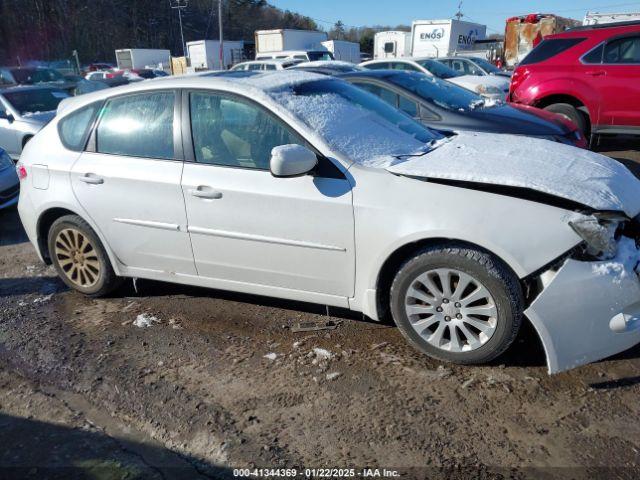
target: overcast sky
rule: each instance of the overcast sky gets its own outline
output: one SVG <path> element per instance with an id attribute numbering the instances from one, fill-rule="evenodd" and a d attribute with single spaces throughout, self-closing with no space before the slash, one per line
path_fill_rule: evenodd
<path id="1" fill-rule="evenodd" d="M 459 0 L 279 0 L 270 0 L 271 4 L 283 9 L 288 9 L 312 17 L 327 30 L 339 19 L 349 26 L 410 24 L 413 19 L 429 19 L 450 18 L 456 13 Z M 487 25 L 489 29 L 488 33 L 503 33 L 505 20 L 512 16 L 530 13 L 550 13 L 582 20 L 587 11 L 614 12 L 640 12 L 640 0 L 632 2 L 607 0 L 464 0 L 462 10 L 467 20 Z"/>

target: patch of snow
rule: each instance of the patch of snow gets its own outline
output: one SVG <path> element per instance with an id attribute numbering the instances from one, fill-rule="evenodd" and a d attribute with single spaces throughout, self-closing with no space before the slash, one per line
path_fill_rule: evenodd
<path id="1" fill-rule="evenodd" d="M 277 353 L 269 353 L 265 355 L 264 354 L 264 359 L 265 358 L 272 361 L 276 360 L 277 356 L 278 356 Z"/>
<path id="2" fill-rule="evenodd" d="M 333 373 L 328 373 L 325 378 L 330 381 L 334 380 L 341 376 L 341 373 L 339 372 L 331 372 Z"/>
<path id="3" fill-rule="evenodd" d="M 161 323 L 158 318 L 149 314 L 145 313 L 137 316 L 133 323 L 133 325 L 139 328 L 147 328 L 151 326 L 156 323 Z"/>
<path id="4" fill-rule="evenodd" d="M 559 143 L 527 137 L 499 134 L 460 132 L 456 137 L 425 155 L 407 158 L 401 161 L 390 162 L 386 169 L 395 174 L 527 188 L 577 202 L 598 210 L 623 211 L 632 218 L 640 212 L 640 181 L 622 164 L 605 156 Z"/>
<path id="5" fill-rule="evenodd" d="M 33 303 L 45 303 L 49 301 L 50 301 L 53 296 L 53 294 L 50 294 L 48 295 L 36 298 L 33 301 Z"/>
<path id="6" fill-rule="evenodd" d="M 592 270 L 595 275 L 602 276 L 607 276 L 611 277 L 613 283 L 620 284 L 628 275 L 633 273 L 640 262 L 640 252 L 635 244 L 635 240 L 623 236 L 618 243 L 618 250 L 614 259 L 604 262 L 593 263 Z"/>
<path id="7" fill-rule="evenodd" d="M 322 348 L 313 348 L 313 352 L 318 360 L 327 360 L 332 358 L 333 354 L 327 350 Z"/>

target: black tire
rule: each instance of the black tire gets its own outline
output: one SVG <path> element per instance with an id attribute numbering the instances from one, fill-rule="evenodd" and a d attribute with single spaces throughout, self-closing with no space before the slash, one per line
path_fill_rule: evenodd
<path id="1" fill-rule="evenodd" d="M 489 253 L 455 244 L 450 244 L 425 248 L 409 259 L 400 267 L 391 286 L 390 303 L 393 319 L 403 335 L 419 351 L 438 360 L 463 364 L 479 364 L 489 362 L 504 353 L 517 336 L 521 324 L 524 300 L 521 287 L 517 278 L 506 265 Z M 490 338 L 481 346 L 473 351 L 451 352 L 432 345 L 413 328 L 405 308 L 405 296 L 419 275 L 438 268 L 453 269 L 469 275 L 481 283 L 490 293 L 493 298 L 497 313 L 495 330 Z"/>
<path id="2" fill-rule="evenodd" d="M 561 115 L 571 121 L 586 135 L 588 135 L 588 123 L 586 115 L 572 105 L 563 103 L 559 103 L 555 104 L 552 104 L 544 108 L 544 110 Z"/>
<path id="3" fill-rule="evenodd" d="M 124 280 L 116 276 L 104 247 L 98 237 L 88 223 L 76 215 L 66 215 L 56 220 L 48 231 L 48 247 L 51 260 L 59 276 L 66 285 L 90 297 L 102 297 L 111 293 L 121 285 Z M 56 254 L 56 247 L 59 249 L 61 240 L 59 236 L 61 232 L 70 230 L 79 232 L 90 246 L 91 261 L 100 264 L 90 285 L 88 281 L 83 285 L 79 278 L 74 282 L 60 262 L 65 262 L 66 256 Z"/>

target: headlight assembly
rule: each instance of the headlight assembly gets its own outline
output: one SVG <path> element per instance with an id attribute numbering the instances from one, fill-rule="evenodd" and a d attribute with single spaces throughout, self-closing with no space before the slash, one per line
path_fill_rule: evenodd
<path id="1" fill-rule="evenodd" d="M 481 95 L 501 95 L 503 92 L 498 88 L 494 86 L 480 85 L 479 84 L 476 88 L 476 93 L 480 94 Z"/>
<path id="2" fill-rule="evenodd" d="M 614 258 L 617 253 L 617 244 L 616 233 L 621 223 L 628 219 L 620 215 L 594 214 L 595 215 L 568 222 L 571 227 L 585 242 L 587 246 L 587 253 L 604 260 Z"/>

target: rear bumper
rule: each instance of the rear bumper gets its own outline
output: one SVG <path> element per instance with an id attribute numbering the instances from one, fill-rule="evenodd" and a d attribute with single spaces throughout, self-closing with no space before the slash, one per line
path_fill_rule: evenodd
<path id="1" fill-rule="evenodd" d="M 640 342 L 640 281 L 636 272 L 636 261 L 625 261 L 583 262 L 570 259 L 556 272 L 543 274 L 544 289 L 525 312 L 539 334 L 545 350 L 549 373 L 557 373 L 605 358 L 628 349 Z"/>

